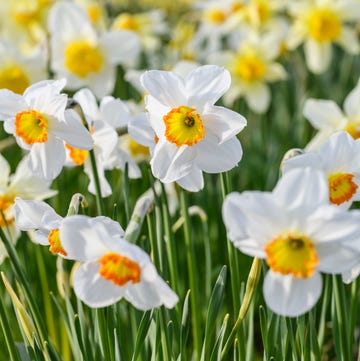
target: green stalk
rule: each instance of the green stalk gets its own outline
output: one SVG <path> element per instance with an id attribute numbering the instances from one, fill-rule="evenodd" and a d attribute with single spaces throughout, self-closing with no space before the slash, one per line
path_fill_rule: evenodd
<path id="1" fill-rule="evenodd" d="M 181 212 L 184 219 L 184 234 L 185 248 L 188 268 L 190 288 L 191 290 L 190 294 L 192 318 L 192 326 L 193 332 L 194 346 L 196 354 L 196 359 L 199 360 L 201 356 L 201 345 L 200 341 L 201 335 L 201 321 L 200 319 L 201 313 L 198 306 L 198 288 L 196 282 L 196 266 L 194 246 L 191 239 L 190 224 L 185 190 L 181 190 L 180 195 Z"/>
<path id="2" fill-rule="evenodd" d="M 261 267 L 261 260 L 257 258 L 254 258 L 248 277 L 246 285 L 245 293 L 243 299 L 239 312 L 237 319 L 221 353 L 221 360 L 224 360 L 228 353 L 234 341 L 236 334 L 244 319 L 248 311 L 250 306 L 260 277 Z"/>
<path id="3" fill-rule="evenodd" d="M 89 152 L 92 171 L 94 179 L 96 194 L 96 201 L 98 213 L 100 215 L 105 215 L 103 200 L 101 192 L 100 180 L 98 175 L 96 161 L 95 154 L 93 149 L 92 148 Z"/>
<path id="4" fill-rule="evenodd" d="M 2 329 L 8 351 L 9 352 L 10 360 L 15 361 L 21 361 L 20 357 L 15 345 L 15 341 L 11 333 L 11 328 L 8 321 L 6 312 L 3 306 L 3 302 L 0 302 L 0 321 L 1 329 Z"/>
<path id="5" fill-rule="evenodd" d="M 230 274 L 232 294 L 233 308 L 235 314 L 239 310 L 240 304 L 240 300 L 238 296 L 239 292 L 238 265 L 237 259 L 234 247 L 231 241 L 227 238 L 227 247 L 228 255 L 230 270 Z M 220 173 L 221 186 L 222 200 L 224 200 L 230 189 L 230 184 L 229 177 L 228 173 Z"/>

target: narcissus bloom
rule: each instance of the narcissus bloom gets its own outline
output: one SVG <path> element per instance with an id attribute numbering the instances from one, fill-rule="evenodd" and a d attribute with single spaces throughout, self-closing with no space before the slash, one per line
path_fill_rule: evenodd
<path id="1" fill-rule="evenodd" d="M 83 149 L 91 149 L 93 142 L 88 132 L 81 122 L 71 118 L 71 122 L 67 119 L 65 110 L 67 102 L 67 96 L 59 93 L 67 83 L 63 80 L 57 81 L 44 81 L 36 83 L 26 89 L 23 95 L 16 94 L 8 90 L 0 90 L 0 117 L 4 122 L 4 128 L 6 132 L 14 135 L 19 145 L 23 148 L 30 151 L 28 161 L 30 170 L 35 174 L 47 180 L 51 180 L 58 176 L 62 168 L 65 161 L 65 150 L 63 144 L 64 141 L 72 146 Z"/>
<path id="2" fill-rule="evenodd" d="M 346 97 L 343 105 L 344 111 L 332 100 L 314 99 L 307 99 L 304 106 L 303 114 L 310 122 L 313 127 L 319 131 L 306 147 L 306 150 L 311 151 L 317 150 L 320 145 L 325 141 L 334 133 L 341 130 L 348 132 L 354 139 L 360 138 L 360 109 L 359 105 L 360 101 L 360 82 L 359 80 L 356 86 Z"/>
<path id="3" fill-rule="evenodd" d="M 347 132 L 338 132 L 330 137 L 329 140 L 322 144 L 317 152 L 300 154 L 285 161 L 282 169 L 284 173 L 295 168 L 303 168 L 307 167 L 323 171 L 328 180 L 329 190 L 329 198 L 332 203 L 346 208 L 350 207 L 353 201 L 360 201 L 360 140 L 354 140 Z"/>
<path id="4" fill-rule="evenodd" d="M 14 174 L 10 174 L 10 166 L 4 157 L 0 156 L 0 209 L 3 215 L 4 216 L 0 216 L 0 226 L 6 234 L 9 233 L 11 239 L 16 242 L 20 234 L 19 229 L 14 221 L 14 202 L 16 197 L 20 197 L 24 199 L 40 200 L 54 196 L 58 192 L 49 188 L 50 183 L 36 176 L 28 167 L 27 157 L 24 157 L 18 165 Z M 0 264 L 6 255 L 6 251 L 1 241 L 0 244 Z"/>
<path id="5" fill-rule="evenodd" d="M 154 176 L 166 183 L 176 181 L 188 175 L 189 184 L 181 185 L 186 189 L 191 185 L 191 190 L 196 191 L 201 189 L 203 185 L 202 171 L 210 173 L 216 173 L 229 170 L 236 166 L 242 156 L 242 150 L 239 140 L 235 137 L 246 125 L 246 119 L 236 112 L 214 104 L 228 89 L 230 85 L 230 74 L 224 68 L 212 65 L 207 65 L 196 68 L 184 78 L 172 72 L 154 70 L 145 72 L 141 78 L 141 82 L 148 94 L 145 99 L 151 126 L 155 132 L 156 143 L 150 163 Z"/>
<path id="6" fill-rule="evenodd" d="M 286 71 L 280 63 L 276 62 L 276 58 L 279 56 L 281 41 L 280 37 L 272 33 L 260 36 L 256 33 L 252 32 L 246 32 L 243 40 L 237 39 L 236 43 L 237 49 L 212 54 L 209 58 L 212 62 L 226 67 L 231 72 L 232 82 L 230 89 L 224 96 L 224 100 L 225 104 L 232 105 L 237 98 L 244 97 L 251 110 L 257 113 L 262 113 L 268 110 L 271 99 L 271 94 L 268 83 L 283 80 L 287 77 Z"/>
<path id="7" fill-rule="evenodd" d="M 51 66 L 57 78 L 67 78 L 69 89 L 74 90 L 84 86 L 89 86 L 96 96 L 100 98 L 112 92 L 115 82 L 115 73 L 117 64 L 134 64 L 140 51 L 140 42 L 137 35 L 132 32 L 115 30 L 98 35 L 84 10 L 76 4 L 69 2 L 61 2 L 54 5 L 49 15 L 49 29 L 51 36 Z"/>
<path id="8" fill-rule="evenodd" d="M 41 245 L 50 246 L 48 251 L 66 258 L 67 254 L 61 243 L 59 235 L 59 230 L 63 218 L 59 215 L 45 202 L 33 200 L 24 200 L 18 197 L 15 200 L 14 211 L 15 221 L 18 228 L 23 231 L 34 231 L 34 235 L 32 238 L 34 242 Z"/>
<path id="9" fill-rule="evenodd" d="M 77 215 L 65 218 L 60 231 L 60 239 L 70 258 L 80 261 L 82 265 L 77 269 L 74 275 L 74 291 L 78 298 L 91 307 L 103 307 L 113 304 L 123 298 L 130 302 L 138 309 L 147 310 L 164 305 L 171 309 L 179 301 L 177 296 L 158 274 L 148 255 L 136 245 L 129 243 L 123 239 L 124 232 L 119 224 L 106 217 L 91 218 L 86 216 Z"/>
<path id="10" fill-rule="evenodd" d="M 335 43 L 341 46 L 351 54 L 356 54 L 360 51 L 355 26 L 351 26 L 349 23 L 354 23 L 360 20 L 360 2 L 353 0 L 302 0 L 288 3 L 288 9 L 290 14 L 294 19 L 293 25 L 288 36 L 288 48 L 293 49 L 304 42 L 304 48 L 306 61 L 309 69 L 315 73 L 321 73 L 327 70 L 330 64 L 332 57 L 332 44 Z"/>
<path id="11" fill-rule="evenodd" d="M 246 254 L 265 259 L 269 269 L 265 277 L 263 288 L 266 303 L 274 312 L 284 316 L 295 317 L 308 311 L 317 303 L 322 290 L 322 280 L 320 272 L 336 274 L 349 270 L 359 262 L 359 253 L 350 248 L 353 241 L 359 240 L 360 222 L 360 213 L 356 211 L 346 211 L 329 203 L 328 183 L 324 174 L 318 170 L 306 168 L 290 170 L 280 179 L 273 192 L 261 192 L 251 191 L 240 193 L 232 193 L 227 196 L 223 205 L 223 217 L 229 237 L 236 247 Z"/>

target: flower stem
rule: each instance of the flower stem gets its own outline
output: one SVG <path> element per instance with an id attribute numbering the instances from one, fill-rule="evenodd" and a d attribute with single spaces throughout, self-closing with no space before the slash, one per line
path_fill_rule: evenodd
<path id="1" fill-rule="evenodd" d="M 261 267 L 261 260 L 257 258 L 254 258 L 248 277 L 246 285 L 245 293 L 243 299 L 239 312 L 237 319 L 221 353 L 221 360 L 224 360 L 228 352 L 229 352 L 230 348 L 234 341 L 237 332 L 248 311 L 250 306 L 260 277 Z"/>
<path id="2" fill-rule="evenodd" d="M 198 307 L 198 288 L 196 282 L 196 267 L 194 246 L 191 239 L 190 224 L 185 190 L 181 190 L 180 195 L 181 212 L 184 219 L 184 237 L 189 277 L 190 289 L 191 290 L 190 295 L 192 314 L 192 326 L 193 332 L 194 346 L 196 353 L 196 359 L 200 359 L 201 353 L 200 336 L 201 338 L 201 324 L 200 319 L 201 313 Z"/>
<path id="3" fill-rule="evenodd" d="M 98 213 L 100 215 L 105 215 L 103 201 L 102 197 L 101 190 L 100 182 L 97 169 L 95 154 L 93 149 L 92 148 L 89 152 L 92 171 L 94 179 L 96 194 L 96 201 Z"/>

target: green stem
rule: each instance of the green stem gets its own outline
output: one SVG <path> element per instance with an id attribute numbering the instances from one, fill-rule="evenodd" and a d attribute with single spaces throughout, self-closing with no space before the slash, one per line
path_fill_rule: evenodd
<path id="1" fill-rule="evenodd" d="M 243 299 L 239 312 L 237 319 L 230 334 L 222 351 L 221 356 L 221 360 L 224 360 L 232 345 L 234 341 L 237 332 L 248 311 L 250 306 L 260 277 L 261 267 L 261 260 L 257 258 L 254 258 L 248 277 L 246 285 L 245 293 Z"/>
<path id="2" fill-rule="evenodd" d="M 230 274 L 233 303 L 234 312 L 236 313 L 239 309 L 240 305 L 240 300 L 238 296 L 239 285 L 238 272 L 238 264 L 236 255 L 234 247 L 231 241 L 227 238 L 227 246 L 229 262 L 230 270 Z M 224 200 L 230 189 L 229 177 L 228 173 L 220 173 L 222 199 Z"/>
<path id="3" fill-rule="evenodd" d="M 200 359 L 201 353 L 201 346 L 200 342 L 201 334 L 201 322 L 200 318 L 201 314 L 198 305 L 198 288 L 196 282 L 196 266 L 194 246 L 191 239 L 190 224 L 185 190 L 181 190 L 180 195 L 180 200 L 182 216 L 184 217 L 184 238 L 185 244 L 189 278 L 190 288 L 191 290 L 190 295 L 192 315 L 192 326 L 193 332 L 194 346 L 196 353 L 196 359 Z"/>
<path id="4" fill-rule="evenodd" d="M 100 215 L 105 215 L 104 208 L 103 200 L 102 198 L 100 182 L 98 173 L 97 168 L 95 154 L 93 149 L 92 148 L 89 152 L 92 171 L 94 179 L 96 194 L 96 201 L 98 213 Z"/>

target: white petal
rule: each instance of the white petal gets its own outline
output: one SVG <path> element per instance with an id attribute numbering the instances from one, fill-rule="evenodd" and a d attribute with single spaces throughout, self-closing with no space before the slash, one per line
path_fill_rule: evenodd
<path id="1" fill-rule="evenodd" d="M 108 306 L 113 304 L 120 300 L 124 295 L 125 290 L 124 287 L 118 286 L 111 281 L 104 279 L 99 273 L 100 263 L 96 262 L 90 262 L 82 265 L 77 269 L 74 278 L 74 291 L 77 297 L 89 306 L 95 308 Z"/>
<path id="2" fill-rule="evenodd" d="M 174 144 L 165 141 L 163 142 L 159 141 L 155 147 L 153 157 L 150 163 L 154 176 L 158 178 L 165 183 L 169 183 L 177 180 L 185 176 L 190 172 L 196 153 L 194 147 L 182 146 L 178 147 Z"/>
<path id="3" fill-rule="evenodd" d="M 309 167 L 315 169 L 323 170 L 323 166 L 324 166 L 321 158 L 319 154 L 313 153 L 305 153 L 293 157 L 287 160 L 283 163 L 282 170 L 283 175 L 292 169 L 299 168 L 304 168 Z"/>
<path id="4" fill-rule="evenodd" d="M 28 161 L 29 169 L 36 175 L 43 178 L 48 181 L 55 179 L 60 173 L 64 164 L 66 157 L 65 149 L 62 141 L 56 139 L 49 134 L 47 142 L 43 143 L 35 143 L 32 147 L 29 156 Z"/>
<path id="5" fill-rule="evenodd" d="M 205 139 L 197 144 L 196 145 L 197 155 L 195 161 L 198 167 L 202 170 L 209 173 L 218 173 L 227 171 L 235 167 L 242 158 L 242 150 L 240 142 L 235 136 L 220 144 L 219 145 L 217 137 L 209 133 L 208 132 Z"/>
<path id="6" fill-rule="evenodd" d="M 141 49 L 140 39 L 137 34 L 131 31 L 121 30 L 115 30 L 104 33 L 100 38 L 99 41 L 101 47 L 105 50 L 107 57 L 107 61 L 111 64 L 123 64 L 133 66 L 136 62 Z"/>
<path id="7" fill-rule="evenodd" d="M 322 129 L 327 127 L 331 127 L 335 129 L 339 129 L 342 125 L 344 121 L 344 116 L 341 110 L 337 104 L 333 101 L 329 100 L 313 99 L 307 99 L 305 103 L 304 108 L 303 114 L 310 122 L 314 128 L 318 129 Z"/>
<path id="8" fill-rule="evenodd" d="M 93 140 L 89 132 L 83 124 L 80 118 L 74 110 L 70 109 L 65 112 L 65 121 L 59 122 L 54 121 L 52 125 L 52 133 L 70 145 L 76 148 L 90 150 L 93 146 Z"/>
<path id="9" fill-rule="evenodd" d="M 0 154 L 0 175 L 1 173 L 0 182 L 0 186 L 7 187 L 8 185 L 10 174 L 10 166 L 6 159 Z"/>
<path id="10" fill-rule="evenodd" d="M 283 175 L 279 180 L 273 192 L 274 196 L 288 209 L 305 208 L 311 209 L 329 203 L 329 195 L 328 182 L 324 173 L 318 170 L 310 168 L 297 168 L 291 170 Z"/>
<path id="11" fill-rule="evenodd" d="M 270 102 L 271 96 L 270 91 L 267 85 L 262 83 L 258 83 L 250 87 L 245 94 L 246 100 L 251 110 L 255 112 L 256 113 L 264 113 L 268 109 Z"/>
<path id="12" fill-rule="evenodd" d="M 231 81 L 230 73 L 222 67 L 214 65 L 205 65 L 195 69 L 189 73 L 185 80 L 185 90 L 188 97 L 188 105 L 196 108 L 201 107 L 205 104 L 209 104 L 212 105 L 229 89 Z"/>
<path id="13" fill-rule="evenodd" d="M 95 157 L 96 159 L 96 167 L 98 178 L 100 184 L 100 188 L 101 196 L 103 197 L 107 197 L 111 195 L 112 193 L 112 189 L 110 184 L 107 180 L 105 176 L 105 171 L 102 163 L 99 158 L 100 157 Z M 97 192 L 96 185 L 93 171 L 92 167 L 89 162 L 86 161 L 84 165 L 84 171 L 87 175 L 88 176 L 90 181 L 88 187 L 88 191 L 96 196 Z"/>
<path id="14" fill-rule="evenodd" d="M 330 64 L 332 56 L 332 47 L 331 43 L 327 42 L 321 43 L 310 39 L 305 42 L 304 47 L 306 61 L 309 69 L 311 72 L 318 74 L 325 72 L 328 68 Z"/>
<path id="15" fill-rule="evenodd" d="M 154 266 L 150 262 L 142 271 L 143 275 L 153 274 L 152 279 L 148 281 L 142 279 L 138 284 L 129 284 L 126 291 L 125 298 L 137 308 L 145 311 L 163 305 L 168 308 L 173 308 L 178 301 L 178 297 L 157 273 Z"/>
<path id="16" fill-rule="evenodd" d="M 360 106 L 359 108 L 360 100 L 360 82 L 359 80 L 356 86 L 348 95 L 345 100 L 344 105 L 344 109 L 346 114 L 349 118 L 358 119 L 360 118 Z"/>
<path id="17" fill-rule="evenodd" d="M 16 114 L 21 111 L 27 110 L 29 107 L 22 96 L 14 93 L 12 91 L 5 89 L 0 89 L 0 119 L 3 120 L 15 119 Z"/>
<path id="18" fill-rule="evenodd" d="M 102 115 L 102 119 L 114 128 L 126 127 L 128 123 L 132 117 L 129 110 L 127 106 L 124 102 L 119 99 L 116 99 L 111 96 L 107 96 L 102 99 L 100 106 L 100 111 Z"/>
<path id="19" fill-rule="evenodd" d="M 352 282 L 359 276 L 360 272 L 360 254 L 359 256 L 359 261 L 355 266 L 348 270 L 342 273 L 342 279 L 344 283 L 348 284 Z"/>
<path id="20" fill-rule="evenodd" d="M 76 215 L 64 218 L 60 228 L 60 236 L 63 246 L 67 251 L 69 258 L 84 262 L 96 260 L 109 250 L 107 248 L 103 243 L 104 238 L 111 238 L 123 232 L 120 226 L 115 222 L 105 217 L 100 217 L 92 218 L 80 215 Z"/>
<path id="21" fill-rule="evenodd" d="M 184 189 L 191 192 L 196 192 L 204 188 L 204 181 L 202 172 L 198 167 L 194 165 L 190 171 L 189 174 L 177 180 L 176 183 Z"/>
<path id="22" fill-rule="evenodd" d="M 94 95 L 91 90 L 87 88 L 83 88 L 74 94 L 73 98 L 79 103 L 87 121 L 89 126 L 91 125 L 93 121 L 98 120 L 100 117 L 99 107 L 98 107 L 96 99 Z"/>
<path id="23" fill-rule="evenodd" d="M 179 106 L 187 104 L 186 92 L 183 80 L 177 75 L 173 73 L 164 71 L 153 70 L 143 73 L 140 80 L 142 85 L 145 89 L 151 96 L 155 98 L 161 103 L 171 108 L 175 108 Z"/>
<path id="24" fill-rule="evenodd" d="M 54 213 L 56 214 L 54 210 L 46 203 L 41 201 L 31 200 L 24 200 L 18 197 L 15 199 L 14 210 L 15 220 L 18 227 L 22 230 L 30 230 L 34 229 L 43 228 L 43 217 L 46 212 Z"/>
<path id="25" fill-rule="evenodd" d="M 322 279 L 320 273 L 315 273 L 311 278 L 295 278 L 291 275 L 285 276 L 281 274 L 270 271 L 265 276 L 263 288 L 264 297 L 267 304 L 270 309 L 277 314 L 284 316 L 294 317 L 302 315 L 308 311 L 317 303 L 322 291 Z"/>
<path id="26" fill-rule="evenodd" d="M 360 49 L 358 38 L 355 29 L 349 27 L 343 26 L 341 32 L 340 36 L 337 40 L 336 42 L 342 46 L 347 52 L 354 55 L 358 53 Z"/>
<path id="27" fill-rule="evenodd" d="M 153 148 L 155 145 L 155 134 L 153 128 L 151 127 L 149 119 L 146 113 L 139 113 L 131 119 L 128 125 L 128 131 L 130 136 L 137 142 L 142 145 Z"/>
<path id="28" fill-rule="evenodd" d="M 285 69 L 281 64 L 277 63 L 273 63 L 268 65 L 267 72 L 265 76 L 265 79 L 270 82 L 278 81 L 279 80 L 283 80 L 287 78 L 287 73 Z"/>
<path id="29" fill-rule="evenodd" d="M 247 123 L 246 119 L 241 115 L 229 109 L 223 107 L 217 106 L 205 107 L 205 109 L 201 116 L 204 123 L 205 129 L 209 129 L 213 134 L 217 136 L 219 143 L 223 142 L 238 134 L 245 127 Z"/>

